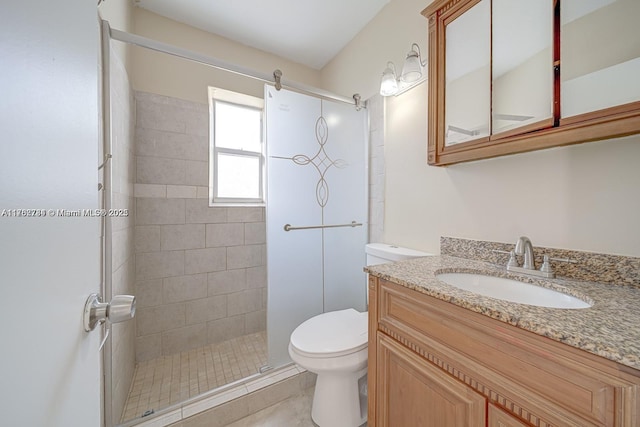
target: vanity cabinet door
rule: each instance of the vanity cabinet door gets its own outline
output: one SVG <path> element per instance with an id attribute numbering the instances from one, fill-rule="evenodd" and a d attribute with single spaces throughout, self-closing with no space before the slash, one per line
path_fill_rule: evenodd
<path id="1" fill-rule="evenodd" d="M 377 416 L 376 427 L 416 426 L 427 427 L 484 427 L 486 423 L 486 399 L 461 382 L 448 375 L 419 356 L 382 333 L 378 333 L 376 349 L 377 353 L 376 394 Z"/>
<path id="2" fill-rule="evenodd" d="M 488 427 L 529 427 L 529 424 L 525 423 L 503 411 L 494 405 L 490 404 L 488 410 Z"/>

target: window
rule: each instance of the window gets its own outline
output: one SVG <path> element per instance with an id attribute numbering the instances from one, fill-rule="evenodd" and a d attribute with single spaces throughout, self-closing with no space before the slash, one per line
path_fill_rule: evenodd
<path id="1" fill-rule="evenodd" d="M 211 205 L 264 204 L 264 146 L 262 126 L 263 104 L 262 99 L 217 88 L 209 87 L 210 125 L 210 201 Z"/>

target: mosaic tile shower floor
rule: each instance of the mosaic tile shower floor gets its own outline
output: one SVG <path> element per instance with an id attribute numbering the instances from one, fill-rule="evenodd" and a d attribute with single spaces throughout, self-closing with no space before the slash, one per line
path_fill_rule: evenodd
<path id="1" fill-rule="evenodd" d="M 262 331 L 218 343 L 196 348 L 191 350 L 138 363 L 135 369 L 134 376 L 121 421 L 126 421 L 141 417 L 150 411 L 155 411 L 175 404 L 256 373 L 267 363 L 267 351 L 266 332 Z"/>

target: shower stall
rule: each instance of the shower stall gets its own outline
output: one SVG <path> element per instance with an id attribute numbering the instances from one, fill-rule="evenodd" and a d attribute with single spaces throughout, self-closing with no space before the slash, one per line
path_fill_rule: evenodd
<path id="1" fill-rule="evenodd" d="M 349 307 L 364 311 L 366 303 L 363 248 L 367 237 L 367 112 L 322 93 L 317 97 L 277 88 L 272 82 L 265 85 L 265 114 L 267 206 L 209 206 L 209 110 L 207 104 L 132 90 L 125 69 L 111 53 L 111 38 L 144 46 L 165 55 L 169 54 L 221 68 L 215 60 L 108 28 L 104 22 L 103 49 L 107 51 L 105 68 L 107 94 L 105 131 L 110 140 L 105 146 L 105 172 L 110 172 L 110 182 L 104 182 L 112 208 L 127 209 L 131 216 L 114 220 L 109 227 L 111 252 L 108 281 L 105 285 L 105 300 L 116 294 L 135 294 L 137 302 L 136 318 L 131 322 L 111 325 L 104 349 L 107 381 L 105 417 L 108 425 L 133 425 L 215 395 L 216 391 L 257 378 L 290 363 L 287 347 L 290 332 L 301 322 L 320 312 Z"/>

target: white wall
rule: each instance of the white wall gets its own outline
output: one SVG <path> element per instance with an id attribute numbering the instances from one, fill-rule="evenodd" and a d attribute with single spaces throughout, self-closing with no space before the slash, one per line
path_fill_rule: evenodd
<path id="1" fill-rule="evenodd" d="M 249 68 L 261 72 L 270 74 L 276 69 L 282 70 L 283 78 L 300 82 L 314 86 L 320 86 L 320 72 L 310 68 L 227 39 L 163 17 L 140 8 L 135 8 L 134 12 L 135 30 L 136 34 Z M 263 97 L 263 83 L 249 78 L 142 48 L 134 47 L 132 56 L 134 65 L 133 86 L 135 90 L 164 95 L 207 104 L 207 86 L 209 85 L 259 97 Z"/>
<path id="2" fill-rule="evenodd" d="M 386 181 L 384 241 L 433 252 L 439 252 L 439 239 L 441 235 L 512 243 L 520 235 L 528 235 L 535 245 L 636 256 L 640 256 L 640 224 L 636 217 L 640 210 L 639 183 L 640 136 L 521 154 L 441 168 L 426 165 L 427 103 L 426 85 L 421 86 L 400 96 L 386 99 L 385 146 Z M 429 3 L 416 0 L 393 0 L 322 72 L 323 83 L 328 90 L 348 92 L 355 88 L 367 95 L 376 90 L 385 60 L 391 60 L 400 65 L 408 45 L 422 34 L 421 49 L 426 50 L 427 21 L 418 13 Z"/>
<path id="3" fill-rule="evenodd" d="M 366 99 L 379 92 L 380 79 L 388 61 L 393 61 L 399 74 L 404 60 L 413 42 L 418 43 L 423 54 L 427 56 L 427 37 L 428 31 L 426 19 L 419 14 L 429 4 L 429 0 L 391 0 L 365 28 L 331 61 L 321 71 L 322 88 L 347 96 L 357 93 L 361 93 L 362 99 Z"/>

